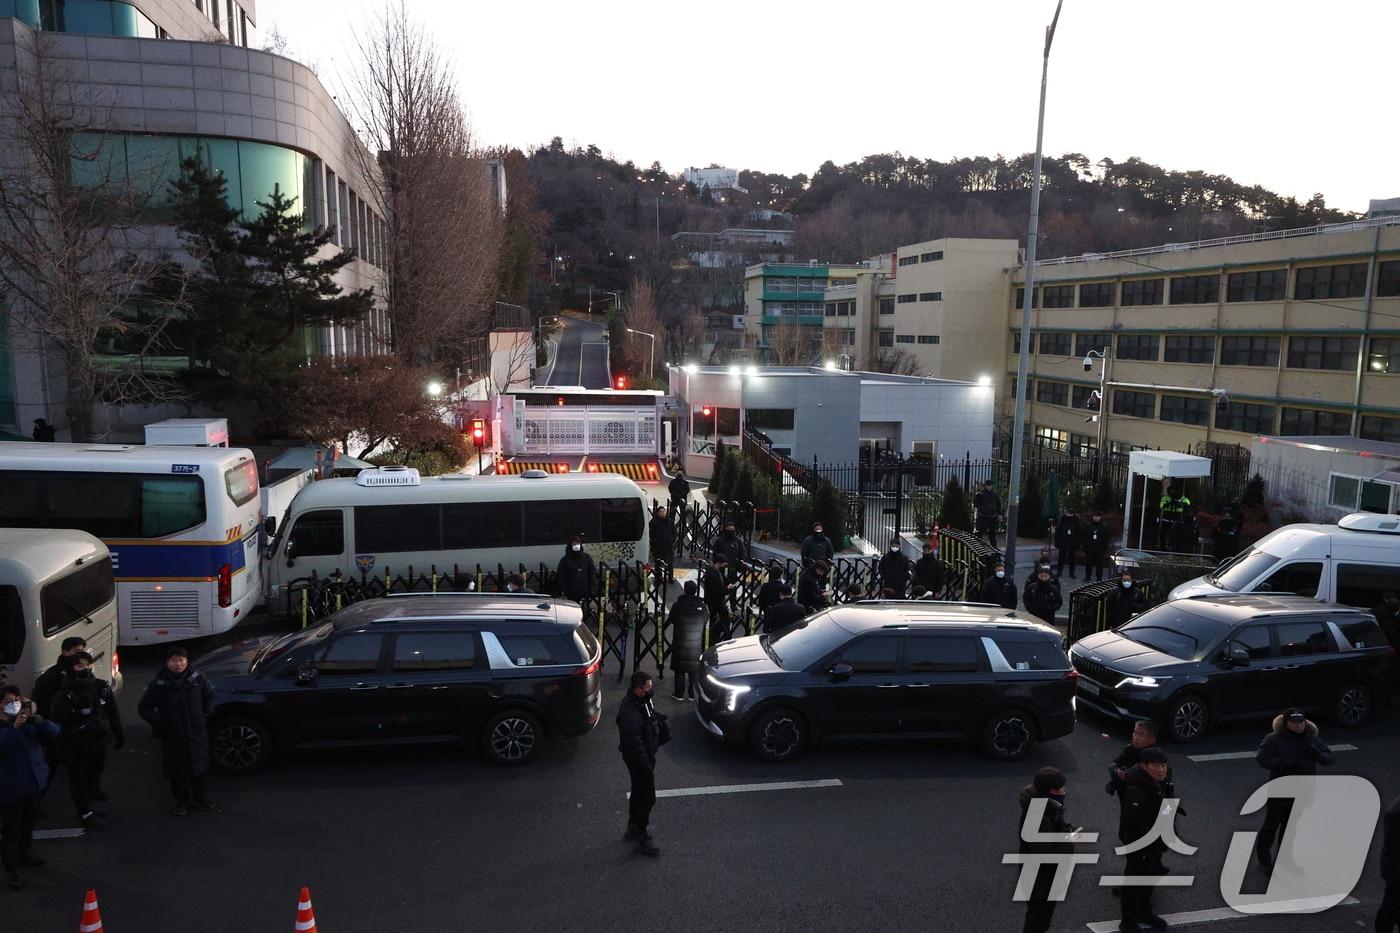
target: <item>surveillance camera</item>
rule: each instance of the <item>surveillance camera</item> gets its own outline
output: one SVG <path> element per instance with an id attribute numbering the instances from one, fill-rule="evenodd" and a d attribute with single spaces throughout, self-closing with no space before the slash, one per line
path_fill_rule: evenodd
<path id="1" fill-rule="evenodd" d="M 1087 372 L 1091 371 L 1093 367 L 1093 361 L 1091 357 L 1086 355 L 1082 362 L 1084 371 Z"/>

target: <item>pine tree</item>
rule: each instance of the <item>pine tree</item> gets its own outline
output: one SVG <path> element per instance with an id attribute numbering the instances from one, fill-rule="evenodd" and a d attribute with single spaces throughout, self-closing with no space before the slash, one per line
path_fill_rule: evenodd
<path id="1" fill-rule="evenodd" d="M 969 499 L 956 476 L 952 476 L 945 486 L 938 515 L 938 522 L 941 526 L 954 528 L 971 533 L 974 529 Z"/>
<path id="2" fill-rule="evenodd" d="M 731 498 L 738 503 L 753 503 L 755 494 L 754 469 L 752 464 L 747 457 L 743 457 L 735 478 Z"/>
<path id="3" fill-rule="evenodd" d="M 821 523 L 827 537 L 831 539 L 839 549 L 843 544 L 845 535 L 845 506 L 843 494 L 830 483 L 822 482 L 813 497 L 812 514 L 812 524 Z"/>
<path id="4" fill-rule="evenodd" d="M 1025 474 L 1018 518 L 1018 535 L 1031 540 L 1043 540 L 1047 534 L 1046 520 L 1044 514 L 1044 487 L 1041 478 L 1037 472 L 1030 470 Z"/>

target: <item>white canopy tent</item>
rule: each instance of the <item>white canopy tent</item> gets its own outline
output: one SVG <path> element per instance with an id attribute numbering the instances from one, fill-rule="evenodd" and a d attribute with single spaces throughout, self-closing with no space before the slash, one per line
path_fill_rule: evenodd
<path id="1" fill-rule="evenodd" d="M 1134 492 L 1134 476 L 1140 475 L 1147 479 L 1161 480 L 1199 478 L 1210 476 L 1212 461 L 1208 458 L 1172 451 L 1159 451 L 1134 451 L 1130 453 L 1124 512 L 1123 547 L 1127 547 L 1129 541 L 1131 510 Z M 1140 512 L 1137 548 L 1143 548 L 1146 519 L 1147 497 L 1145 489 Z"/>

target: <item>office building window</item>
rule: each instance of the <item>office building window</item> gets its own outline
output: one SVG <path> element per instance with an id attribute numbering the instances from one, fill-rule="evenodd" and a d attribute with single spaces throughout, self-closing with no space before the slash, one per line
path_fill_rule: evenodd
<path id="1" fill-rule="evenodd" d="M 901 267 L 917 264 L 920 261 L 918 255 L 912 255 L 910 256 L 900 257 L 897 264 Z"/>
<path id="2" fill-rule="evenodd" d="M 1113 305 L 1117 286 L 1111 282 L 1103 282 L 1101 283 L 1089 283 L 1080 285 L 1078 303 L 1080 307 L 1107 307 Z"/>
<path id="3" fill-rule="evenodd" d="M 1155 335 L 1120 335 L 1117 339 L 1117 358 L 1125 360 L 1134 360 L 1157 361 L 1159 357 L 1159 337 Z"/>
<path id="4" fill-rule="evenodd" d="M 1288 368 L 1336 370 L 1355 370 L 1359 348 L 1359 337 L 1290 336 L 1289 340 L 1287 363 Z"/>
<path id="5" fill-rule="evenodd" d="M 1015 304 L 1016 308 L 1020 308 L 1024 306 L 1025 292 L 1024 287 L 1018 287 L 1016 291 L 1016 297 Z M 1032 294 L 1032 307 L 1034 308 L 1039 306 L 1038 302 L 1039 298 L 1039 294 Z M 1038 292 L 1037 288 L 1035 291 Z"/>
<path id="6" fill-rule="evenodd" d="M 919 300 L 923 302 L 934 302 L 942 300 L 942 292 L 925 292 L 919 294 Z"/>
<path id="7" fill-rule="evenodd" d="M 848 347 L 855 346 L 855 331 L 852 329 L 838 329 L 836 333 L 839 345 Z"/>
<path id="8" fill-rule="evenodd" d="M 1120 305 L 1125 306 L 1142 306 L 1162 304 L 1163 294 L 1163 278 L 1124 281 L 1122 285 Z"/>
<path id="9" fill-rule="evenodd" d="M 1220 279 L 1218 275 L 1202 275 L 1198 276 L 1175 277 L 1171 280 L 1170 304 L 1197 304 L 1214 303 L 1219 300 L 1219 291 Z"/>
<path id="10" fill-rule="evenodd" d="M 1364 439 L 1396 443 L 1400 443 L 1400 418 L 1366 415 L 1361 418 L 1360 437 Z"/>
<path id="11" fill-rule="evenodd" d="M 1067 333 L 1040 333 L 1039 338 L 1039 351 L 1041 355 L 1052 356 L 1069 356 L 1071 351 L 1071 335 Z"/>
<path id="12" fill-rule="evenodd" d="M 1295 299 L 1309 300 L 1353 298 L 1364 296 L 1367 271 L 1367 263 L 1350 263 L 1337 265 L 1300 268 L 1296 272 L 1294 295 Z"/>
<path id="13" fill-rule="evenodd" d="M 1368 371 L 1375 373 L 1400 373 L 1400 338 L 1371 338 L 1367 364 Z"/>
<path id="14" fill-rule="evenodd" d="M 1166 362 L 1209 364 L 1214 363 L 1215 351 L 1215 336 L 1177 336 L 1167 335 L 1165 339 L 1164 358 Z"/>
<path id="15" fill-rule="evenodd" d="M 879 329 L 877 332 L 877 346 L 883 348 L 894 347 L 894 331 L 890 329 Z"/>
<path id="16" fill-rule="evenodd" d="M 1069 440 L 1068 432 L 1044 426 L 1037 426 L 1035 432 L 1035 444 L 1041 448 L 1061 451 L 1067 451 Z"/>
<path id="17" fill-rule="evenodd" d="M 1400 261 L 1380 262 L 1378 269 L 1376 295 L 1380 297 L 1387 297 L 1400 296 Z"/>
<path id="18" fill-rule="evenodd" d="M 1204 398 L 1178 396 L 1163 394 L 1161 401 L 1159 420 L 1190 425 L 1208 425 L 1211 400 Z"/>
<path id="19" fill-rule="evenodd" d="M 1123 390 L 1113 390 L 1113 414 L 1151 419 L 1155 417 L 1156 409 L 1156 397 L 1154 393 Z"/>
<path id="20" fill-rule="evenodd" d="M 914 335 L 897 335 L 895 338 L 895 342 L 899 344 L 911 344 L 915 342 L 915 338 Z"/>
<path id="21" fill-rule="evenodd" d="M 1277 366 L 1279 360 L 1280 338 L 1259 336 L 1226 336 L 1221 338 L 1220 361 L 1222 365 L 1261 366 Z"/>
<path id="22" fill-rule="evenodd" d="M 1075 336 L 1075 348 L 1074 355 L 1082 357 L 1092 351 L 1103 351 L 1112 347 L 1112 336 L 1107 333 L 1082 333 Z"/>
<path id="23" fill-rule="evenodd" d="M 1036 391 L 1036 402 L 1064 406 L 1069 404 L 1069 393 L 1070 387 L 1068 383 L 1043 380 L 1037 380 Z"/>
<path id="24" fill-rule="evenodd" d="M 826 302 L 824 305 L 824 313 L 826 317 L 834 317 L 837 313 L 837 302 Z"/>
<path id="25" fill-rule="evenodd" d="M 895 311 L 895 298 L 883 297 L 879 299 L 879 313 L 883 315 L 886 314 L 893 314 Z"/>
<path id="26" fill-rule="evenodd" d="M 1075 286 L 1071 285 L 1061 286 L 1043 286 L 1042 291 L 1042 297 L 1045 308 L 1069 308 L 1074 306 L 1075 294 Z"/>
<path id="27" fill-rule="evenodd" d="M 325 189 L 327 193 L 327 225 L 331 232 L 331 242 L 339 243 L 339 219 L 337 179 L 335 173 L 327 168 Z"/>
<path id="28" fill-rule="evenodd" d="M 1093 457 L 1097 449 L 1097 438 L 1092 436 L 1071 433 L 1068 452 L 1074 457 Z"/>
<path id="29" fill-rule="evenodd" d="M 1214 423 L 1217 429 L 1236 431 L 1255 434 L 1269 434 L 1274 432 L 1275 409 L 1271 406 L 1236 402 L 1232 401 L 1224 412 L 1217 410 Z"/>
<path id="30" fill-rule="evenodd" d="M 1227 280 L 1227 302 L 1282 300 L 1285 296 L 1286 280 L 1285 269 L 1254 271 L 1229 274 Z"/>
<path id="31" fill-rule="evenodd" d="M 929 262 L 942 260 L 944 255 L 943 251 L 933 251 L 921 254 L 920 259 L 923 262 Z"/>
<path id="32" fill-rule="evenodd" d="M 918 344 L 925 345 L 935 345 L 940 343 L 940 335 L 919 335 L 917 339 Z"/>
<path id="33" fill-rule="evenodd" d="M 1097 390 L 1091 386 L 1079 385 L 1072 386 L 1071 408 L 1089 410 L 1094 404 L 1091 395 Z"/>
<path id="34" fill-rule="evenodd" d="M 898 295 L 897 300 L 899 304 L 912 303 L 917 302 L 918 298 L 917 293 L 909 293 L 907 294 L 902 294 Z"/>
<path id="35" fill-rule="evenodd" d="M 1351 435 L 1351 413 L 1344 412 L 1283 407 L 1281 414 L 1279 434 L 1285 436 L 1308 436 Z"/>
<path id="36" fill-rule="evenodd" d="M 1013 332 L 1013 348 L 1012 352 L 1016 354 L 1020 354 L 1022 341 L 1020 332 Z M 1031 334 L 1029 340 L 1028 353 L 1035 354 L 1036 338 L 1035 334 Z"/>

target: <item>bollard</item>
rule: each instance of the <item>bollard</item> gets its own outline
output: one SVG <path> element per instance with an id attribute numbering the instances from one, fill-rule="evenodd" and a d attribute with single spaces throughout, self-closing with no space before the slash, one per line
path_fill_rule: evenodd
<path id="1" fill-rule="evenodd" d="M 308 617 L 308 592 L 306 588 L 301 589 L 301 605 L 300 609 L 301 623 L 301 628 L 304 629 L 307 627 Z"/>

